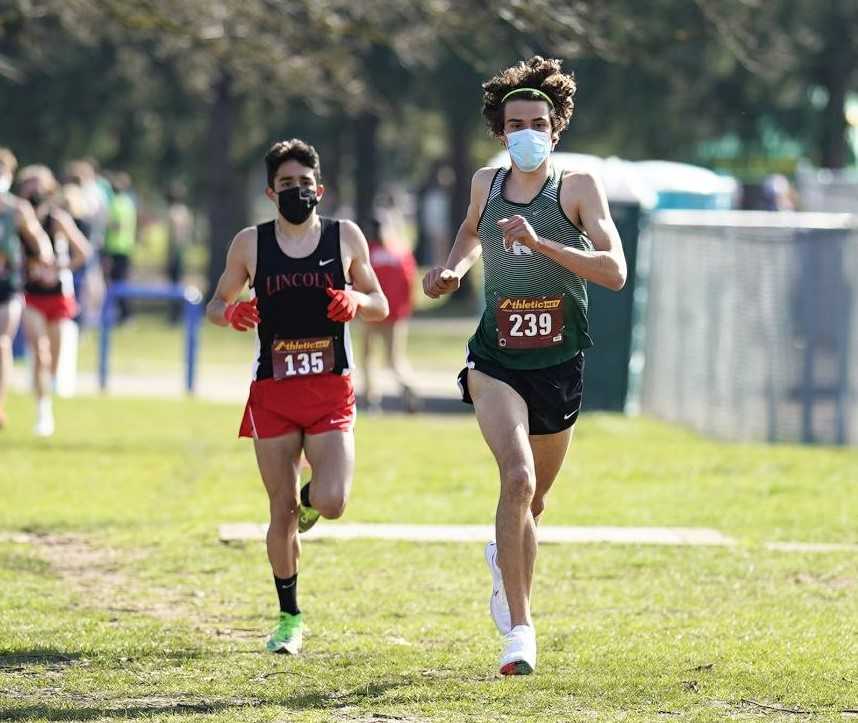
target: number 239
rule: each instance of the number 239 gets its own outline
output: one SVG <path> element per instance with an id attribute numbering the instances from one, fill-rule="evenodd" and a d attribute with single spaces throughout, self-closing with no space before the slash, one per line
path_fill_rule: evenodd
<path id="1" fill-rule="evenodd" d="M 538 336 L 547 336 L 551 334 L 552 326 L 552 319 L 550 314 L 546 313 L 534 314 L 536 313 L 530 313 L 526 314 L 511 314 L 510 317 L 512 324 L 510 331 L 510 335 L 519 337 L 524 336 L 531 337 Z"/>

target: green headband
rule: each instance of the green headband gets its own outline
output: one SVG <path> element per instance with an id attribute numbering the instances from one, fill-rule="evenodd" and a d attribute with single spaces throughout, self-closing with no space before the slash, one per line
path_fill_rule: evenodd
<path id="1" fill-rule="evenodd" d="M 525 92 L 534 93 L 542 97 L 549 105 L 554 110 L 554 103 L 548 95 L 539 89 L 531 88 L 519 88 L 509 92 L 502 98 L 501 103 L 505 102 L 512 95 Z"/>

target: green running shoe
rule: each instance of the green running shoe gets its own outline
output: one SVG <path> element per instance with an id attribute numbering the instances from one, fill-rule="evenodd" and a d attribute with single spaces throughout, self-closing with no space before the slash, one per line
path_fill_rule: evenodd
<path id="1" fill-rule="evenodd" d="M 298 520 L 298 527 L 299 533 L 304 533 L 314 526 L 320 517 L 320 513 L 312 507 L 306 507 L 302 505 L 299 505 Z"/>
<path id="2" fill-rule="evenodd" d="M 266 643 L 266 649 L 273 653 L 295 655 L 299 654 L 302 648 L 304 628 L 302 614 L 292 615 L 281 611 L 278 625 L 272 633 Z"/>

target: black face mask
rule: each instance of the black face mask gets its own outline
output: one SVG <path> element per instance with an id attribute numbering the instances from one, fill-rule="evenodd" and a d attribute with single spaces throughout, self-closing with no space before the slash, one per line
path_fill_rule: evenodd
<path id="1" fill-rule="evenodd" d="M 282 216 L 291 224 L 298 225 L 306 221 L 319 201 L 314 192 L 308 189 L 302 189 L 298 187 L 292 187 L 278 192 L 278 208 Z"/>

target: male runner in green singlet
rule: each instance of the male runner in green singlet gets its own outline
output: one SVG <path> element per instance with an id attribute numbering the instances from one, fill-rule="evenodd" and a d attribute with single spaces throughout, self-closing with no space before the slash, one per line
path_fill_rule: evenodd
<path id="1" fill-rule="evenodd" d="M 626 265 L 621 243 L 599 180 L 584 172 L 558 172 L 551 167 L 550 153 L 572 116 L 575 76 L 561 72 L 560 61 L 536 56 L 507 69 L 483 84 L 483 114 L 492 132 L 511 154 L 511 168 L 482 168 L 473 176 L 470 205 L 445 266 L 432 269 L 423 280 L 424 292 L 433 299 L 458 289 L 460 280 L 482 253 L 485 265 L 485 311 L 468 347 L 467 366 L 459 376 L 464 401 L 474 404 L 480 429 L 499 466 L 500 494 L 496 518 L 496 543 L 489 543 L 485 553 L 494 581 L 489 610 L 505 642 L 499 665 L 502 674 L 530 674 L 536 666 L 536 639 L 529 604 L 537 546 L 535 525 L 544 509 L 546 496 L 564 460 L 582 401 L 584 349 L 591 346 L 587 317 L 587 280 L 618 291 L 625 283 Z"/>

